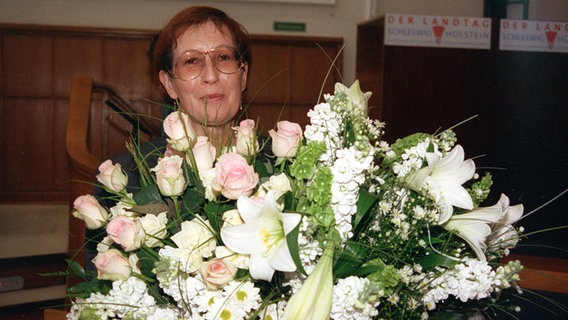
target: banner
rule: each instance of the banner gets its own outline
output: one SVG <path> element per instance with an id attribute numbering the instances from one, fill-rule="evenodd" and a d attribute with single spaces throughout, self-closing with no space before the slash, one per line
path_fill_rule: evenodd
<path id="1" fill-rule="evenodd" d="M 385 45 L 398 46 L 439 47 L 476 49 L 490 49 L 491 41 L 491 19 L 478 17 L 458 17 L 436 16 L 413 15 L 401 14 L 385 14 Z"/>
<path id="2" fill-rule="evenodd" d="M 499 50 L 524 51 L 551 52 L 568 52 L 568 22 L 553 22 L 503 19 L 500 23 L 500 35 Z"/>

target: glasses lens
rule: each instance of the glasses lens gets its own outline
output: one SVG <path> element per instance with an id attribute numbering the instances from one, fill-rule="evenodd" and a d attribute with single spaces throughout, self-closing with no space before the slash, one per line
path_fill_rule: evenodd
<path id="1" fill-rule="evenodd" d="M 177 59 L 174 68 L 174 73 L 177 78 L 184 80 L 191 80 L 199 76 L 205 65 L 206 61 L 206 54 L 210 56 L 212 62 L 215 68 L 220 72 L 228 74 L 236 73 L 241 68 L 241 64 L 240 60 L 236 58 L 235 50 L 229 47 L 218 47 L 205 53 L 195 50 L 187 51 Z"/>
<path id="2" fill-rule="evenodd" d="M 211 51 L 209 54 L 217 70 L 224 73 L 233 73 L 237 72 L 240 68 L 240 64 L 236 57 L 234 50 L 230 48 L 225 47 L 221 47 Z"/>
<path id="3" fill-rule="evenodd" d="M 196 51 L 188 51 L 178 58 L 175 65 L 175 74 L 178 78 L 186 80 L 191 80 L 199 75 L 205 63 L 205 56 L 202 52 Z"/>

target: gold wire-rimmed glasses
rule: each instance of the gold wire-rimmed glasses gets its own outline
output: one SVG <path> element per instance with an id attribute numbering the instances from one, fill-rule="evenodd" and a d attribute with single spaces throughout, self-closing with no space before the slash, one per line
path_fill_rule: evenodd
<path id="1" fill-rule="evenodd" d="M 215 69 L 222 73 L 231 74 L 238 72 L 244 65 L 241 59 L 237 57 L 236 51 L 234 48 L 226 46 L 220 46 L 206 51 L 190 50 L 185 52 L 179 57 L 175 61 L 173 68 L 173 76 L 178 79 L 186 81 L 189 81 L 198 77 L 203 70 L 206 64 L 206 55 L 209 56 Z"/>

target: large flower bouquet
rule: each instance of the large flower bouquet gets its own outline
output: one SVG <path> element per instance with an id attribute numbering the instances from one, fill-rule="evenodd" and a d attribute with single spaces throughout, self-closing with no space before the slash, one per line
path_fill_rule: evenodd
<path id="1" fill-rule="evenodd" d="M 521 205 L 510 206 L 506 195 L 492 206 L 480 206 L 489 194 L 491 175 L 477 176 L 474 161 L 464 159 L 464 152 L 451 129 L 435 135 L 420 133 L 403 138 L 390 145 L 381 140 L 384 124 L 367 116 L 367 103 L 370 93 L 362 93 L 357 80 L 350 88 L 340 84 L 307 114 L 311 123 L 302 130 L 298 124 L 281 120 L 268 139 L 258 139 L 253 120 L 243 120 L 235 129 L 234 147 L 216 151 L 207 137 L 196 136 L 184 113 L 176 110 L 165 119 L 164 126 L 170 147 L 150 169 L 134 145 L 131 150 L 139 165 L 142 187 L 132 194 L 126 191 L 127 178 L 120 165 L 104 161 L 96 178 L 112 196 L 117 205 L 106 209 L 91 195 L 80 196 L 75 202 L 74 215 L 84 220 L 88 228 L 104 230 L 106 236 L 98 245 L 94 263 L 98 274 L 72 290 L 75 296 L 68 319 L 409 319 L 481 317 L 492 314 L 491 308 L 499 305 L 499 296 L 506 290 L 520 290 L 516 284 L 522 265 L 517 261 L 501 264 L 499 259 L 518 243 L 521 230 L 513 225 L 524 213 Z"/>

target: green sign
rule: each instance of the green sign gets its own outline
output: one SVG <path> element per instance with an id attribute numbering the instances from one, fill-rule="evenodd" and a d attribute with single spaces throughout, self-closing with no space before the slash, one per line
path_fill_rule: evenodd
<path id="1" fill-rule="evenodd" d="M 306 23 L 288 22 L 274 22 L 273 25 L 273 30 L 276 31 L 286 31 L 301 32 L 305 32 L 306 30 Z"/>

